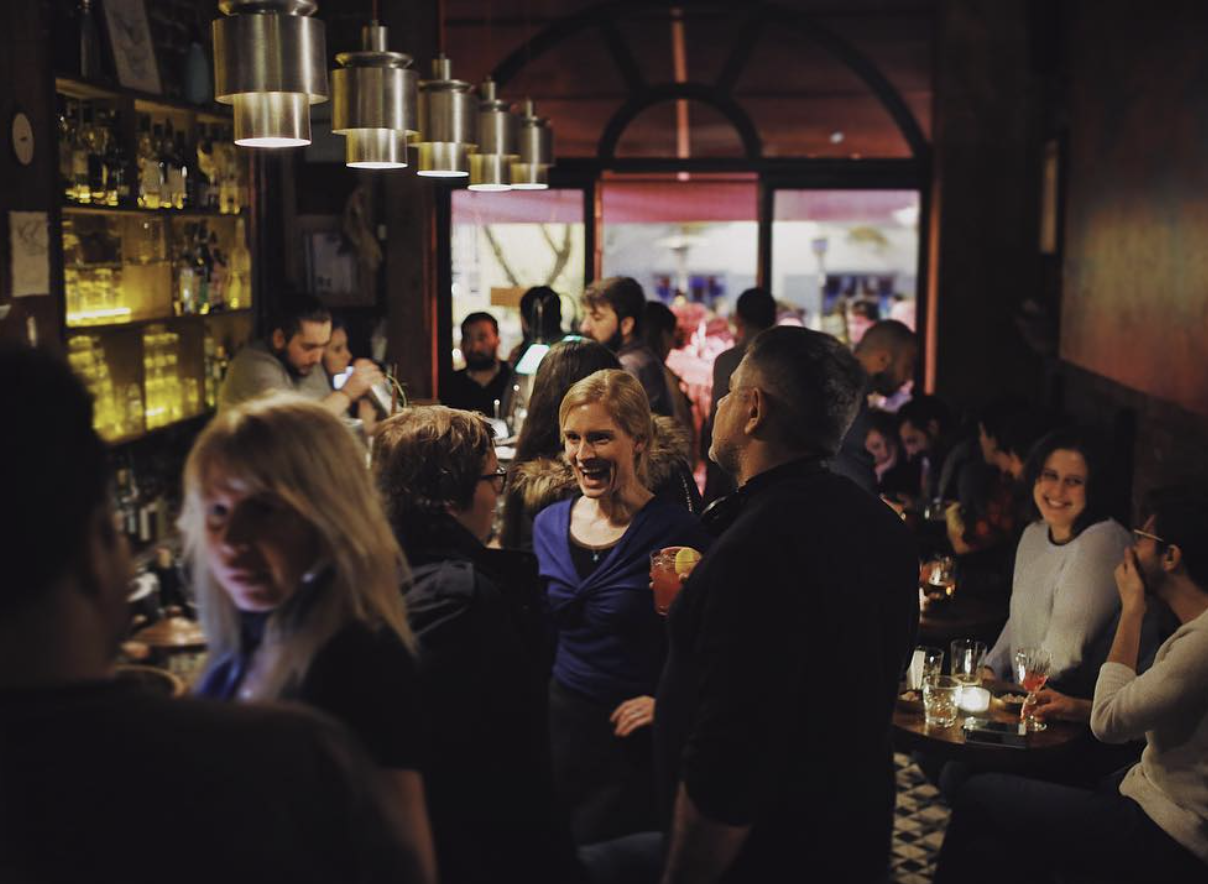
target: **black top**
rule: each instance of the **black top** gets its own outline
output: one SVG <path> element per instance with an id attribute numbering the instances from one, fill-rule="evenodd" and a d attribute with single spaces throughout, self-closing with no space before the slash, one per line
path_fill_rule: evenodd
<path id="1" fill-rule="evenodd" d="M 353 621 L 334 635 L 317 653 L 298 688 L 282 697 L 315 707 L 337 718 L 357 735 L 377 763 L 386 768 L 415 770 L 421 768 L 422 741 L 419 708 L 419 689 L 413 657 L 396 633 L 386 628 L 376 629 L 361 621 Z M 209 671 L 195 693 L 211 699 L 234 700 L 242 683 L 243 663 L 258 645 L 261 631 L 254 625 L 263 618 L 244 616 L 244 651 L 219 663 Z"/>
<path id="2" fill-rule="evenodd" d="M 452 373 L 446 388 L 441 391 L 440 401 L 448 407 L 479 412 L 488 417 L 494 417 L 494 400 L 500 400 L 501 408 L 512 380 L 512 370 L 506 363 L 500 362 L 499 372 L 485 388 L 469 377 L 467 368 Z"/>
<path id="3" fill-rule="evenodd" d="M 487 549 L 451 518 L 437 516 L 414 531 L 400 531 L 400 540 L 413 567 L 413 581 L 406 591 L 410 622 L 418 639 L 418 671 L 425 715 L 425 784 L 443 884 L 474 884 L 510 880 L 549 884 L 573 884 L 582 878 L 569 831 L 554 809 L 547 712 L 550 651 L 532 554 Z"/>
<path id="4" fill-rule="evenodd" d="M 669 654 L 657 696 L 656 755 L 665 813 L 670 814 L 679 780 L 705 817 L 729 824 L 754 827 L 725 881 L 881 881 L 887 868 L 895 789 L 890 742 L 891 717 L 898 681 L 914 641 L 918 617 L 916 552 L 909 531 L 888 507 L 813 459 L 780 466 L 753 479 L 716 512 L 729 514 L 729 525 L 695 570 L 669 615 Z"/>
<path id="5" fill-rule="evenodd" d="M 231 880 L 308 882 L 408 880 L 406 855 L 394 841 L 395 826 L 386 821 L 371 762 L 339 725 L 307 709 L 212 703 L 195 699 L 170 700 L 134 686 L 99 681 L 58 690 L 0 691 L 0 880 L 7 882 L 210 882 Z"/>
<path id="6" fill-rule="evenodd" d="M 590 547 L 578 541 L 570 532 L 568 526 L 568 545 L 573 565 L 581 580 L 586 580 L 598 567 L 602 560 L 616 543 L 601 547 Z"/>

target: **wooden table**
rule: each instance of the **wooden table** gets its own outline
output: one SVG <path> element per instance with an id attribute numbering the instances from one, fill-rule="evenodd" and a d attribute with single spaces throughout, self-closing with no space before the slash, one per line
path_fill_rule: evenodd
<path id="1" fill-rule="evenodd" d="M 948 643 L 958 638 L 983 638 L 991 645 L 1007 618 L 1008 610 L 1005 601 L 962 595 L 958 591 L 957 595 L 942 602 L 934 602 L 925 610 L 920 611 L 919 630 L 919 643 L 933 645 L 947 649 Z"/>
<path id="2" fill-rule="evenodd" d="M 966 743 L 962 722 L 966 716 L 962 712 L 955 725 L 945 728 L 927 726 L 922 708 L 906 708 L 900 701 L 893 714 L 895 748 L 900 751 L 918 751 L 945 761 L 956 760 L 1004 771 L 1027 772 L 1057 764 L 1079 750 L 1091 738 L 1089 728 L 1086 724 L 1054 720 L 1047 721 L 1047 730 L 1027 734 L 1025 748 Z M 981 716 L 1005 723 L 1018 722 L 1019 706 L 1005 706 L 995 699 L 989 712 Z"/>

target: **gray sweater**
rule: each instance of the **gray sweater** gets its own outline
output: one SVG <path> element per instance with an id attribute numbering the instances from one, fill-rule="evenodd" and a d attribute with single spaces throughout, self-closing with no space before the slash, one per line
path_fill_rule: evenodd
<path id="1" fill-rule="evenodd" d="M 281 359 L 271 352 L 264 341 L 255 341 L 239 351 L 231 363 L 219 394 L 219 410 L 227 408 L 272 392 L 293 392 L 315 401 L 320 401 L 327 397 L 332 391 L 322 364 L 315 365 L 307 376 L 292 375 Z"/>
<path id="2" fill-rule="evenodd" d="M 1159 648 L 1152 667 L 1140 676 L 1123 664 L 1108 662 L 1102 665 L 1094 694 L 1091 727 L 1096 737 L 1104 742 L 1119 743 L 1144 737 L 1147 744 L 1140 761 L 1130 769 L 1120 786 L 1120 793 L 1136 801 L 1159 828 L 1208 864 L 1208 611 L 1181 627 Z"/>

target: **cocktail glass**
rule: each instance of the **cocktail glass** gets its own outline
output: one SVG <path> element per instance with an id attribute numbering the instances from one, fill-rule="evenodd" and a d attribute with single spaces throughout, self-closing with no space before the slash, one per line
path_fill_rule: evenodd
<path id="1" fill-rule="evenodd" d="M 657 613 L 665 617 L 682 587 L 681 577 L 690 574 L 700 557 L 699 552 L 691 562 L 682 561 L 677 569 L 677 557 L 682 550 L 692 548 L 675 546 L 661 549 L 651 554 L 651 566 L 650 575 L 653 588 L 654 605 Z"/>
<path id="2" fill-rule="evenodd" d="M 1047 682 L 1051 663 L 1050 653 L 1042 648 L 1033 647 L 1017 649 L 1014 654 L 1015 673 L 1018 681 L 1028 693 L 1021 711 L 1021 719 L 1027 732 L 1038 732 L 1046 729 L 1045 723 L 1035 718 L 1033 712 L 1037 694 Z"/>

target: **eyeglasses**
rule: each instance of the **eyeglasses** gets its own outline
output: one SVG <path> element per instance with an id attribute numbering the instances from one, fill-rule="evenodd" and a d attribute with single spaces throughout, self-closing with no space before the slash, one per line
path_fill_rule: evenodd
<path id="1" fill-rule="evenodd" d="M 1168 542 L 1156 535 L 1141 529 L 1137 529 L 1133 528 L 1133 534 L 1140 538 L 1153 540 L 1155 542 L 1162 545 L 1167 545 Z"/>
<path id="2" fill-rule="evenodd" d="M 479 481 L 491 481 L 494 485 L 495 489 L 497 493 L 502 493 L 506 483 L 507 473 L 506 469 L 501 467 L 492 473 L 483 475 L 479 477 Z"/>

